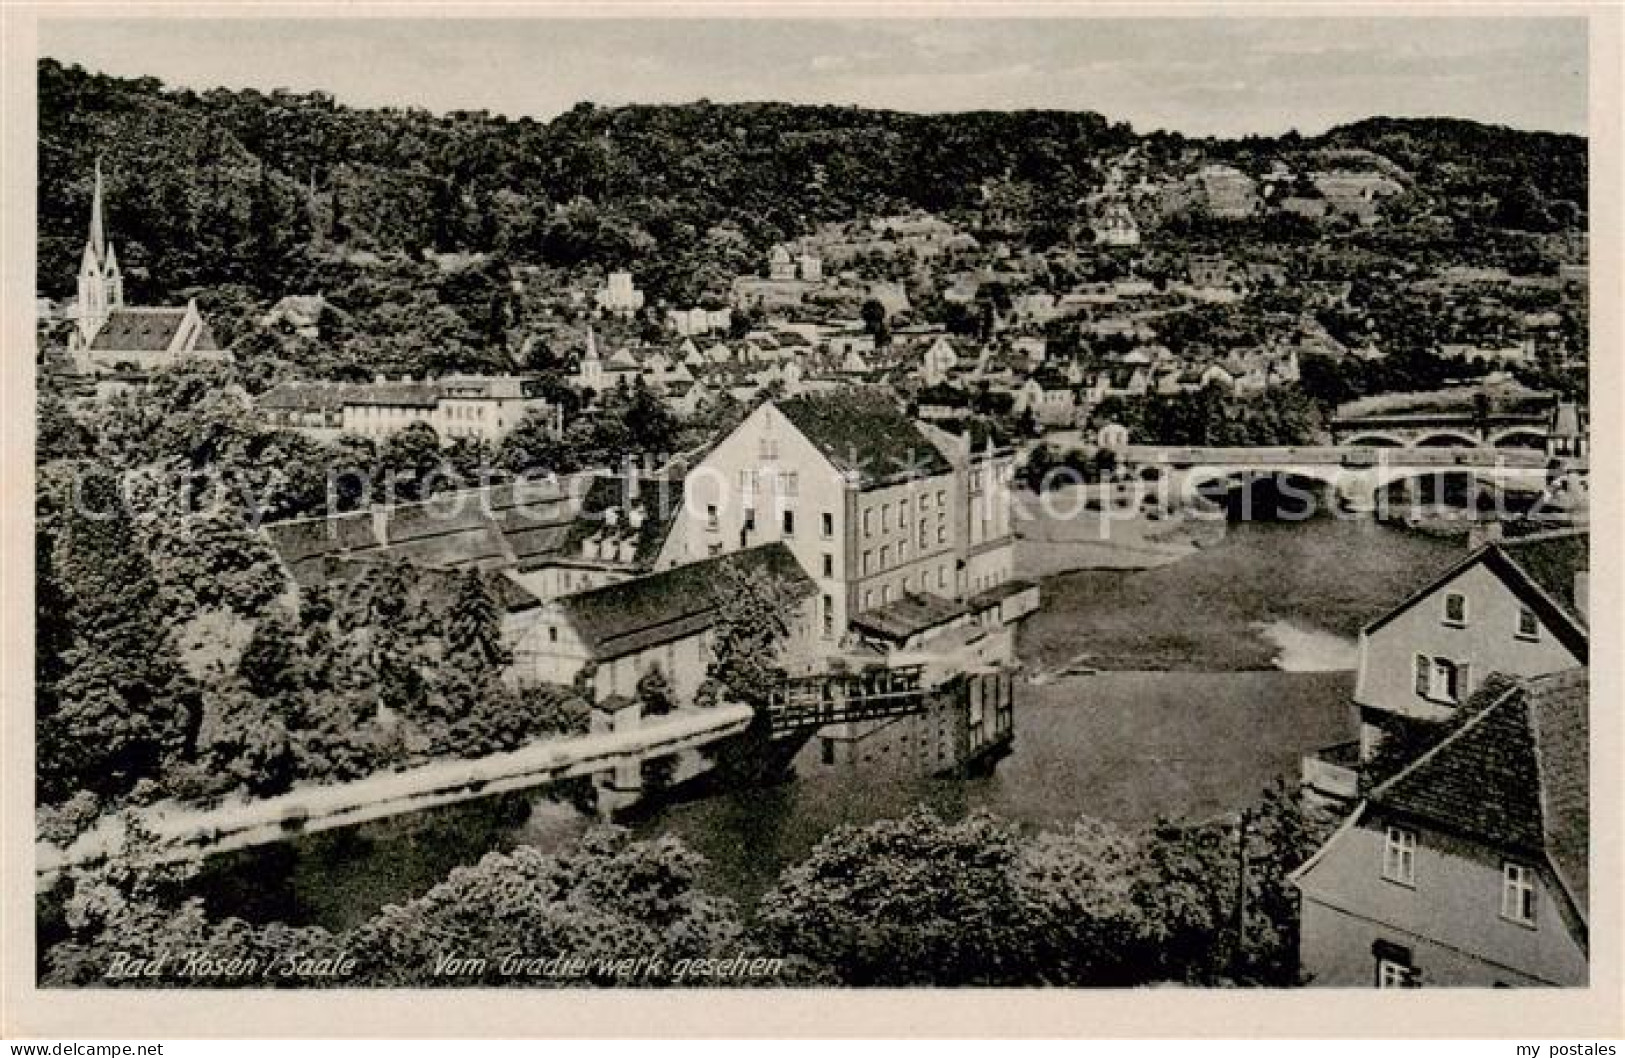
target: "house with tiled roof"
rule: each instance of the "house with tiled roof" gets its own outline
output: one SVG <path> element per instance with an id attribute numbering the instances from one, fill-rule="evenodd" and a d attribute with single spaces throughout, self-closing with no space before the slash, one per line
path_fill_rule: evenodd
<path id="1" fill-rule="evenodd" d="M 1440 723 L 1448 720 L 1491 673 L 1530 678 L 1588 664 L 1587 588 L 1589 573 L 1589 532 L 1582 529 L 1544 532 L 1486 543 L 1362 629 L 1354 700 L 1361 717 L 1361 759 L 1369 759 L 1389 728 L 1404 722 Z"/>
<path id="2" fill-rule="evenodd" d="M 103 184 L 99 159 L 96 165 L 89 231 L 81 259 L 77 301 L 73 311 L 75 326 L 69 337 L 69 354 L 76 371 L 89 374 L 148 372 L 190 360 L 229 361 L 232 354 L 221 349 L 193 299 L 183 306 L 150 307 L 125 305 L 121 272 L 114 245 L 106 239 L 103 216 Z"/>
<path id="3" fill-rule="evenodd" d="M 1081 410 L 1079 402 L 1080 387 L 1072 381 L 1064 371 L 1053 369 L 1042 369 L 1028 376 L 1015 390 L 1012 411 L 1019 415 L 1030 411 L 1039 423 L 1046 426 L 1069 427 L 1078 425 Z"/>
<path id="4" fill-rule="evenodd" d="M 681 502 L 681 480 L 632 468 L 625 474 L 593 474 L 554 548 L 517 563 L 513 577 L 542 599 L 550 599 L 626 580 L 655 571 L 675 523 Z"/>
<path id="5" fill-rule="evenodd" d="M 511 639 L 514 660 L 510 673 L 515 682 L 569 684 L 586 679 L 595 703 L 636 696 L 638 680 L 658 666 L 679 700 L 690 700 L 704 679 L 712 656 L 711 641 L 731 572 L 767 578 L 780 584 L 797 603 L 783 649 L 788 657 L 803 655 L 813 627 L 812 602 L 815 587 L 784 544 L 775 542 L 542 602 L 525 612 L 522 631 Z"/>
<path id="6" fill-rule="evenodd" d="M 1337 987 L 1580 987 L 1589 981 L 1589 734 L 1587 670 L 1574 668 L 1489 689 L 1477 711 L 1462 717 L 1434 745 L 1370 791 L 1327 842 L 1291 876 L 1301 894 L 1300 961 L 1309 984 Z"/>
<path id="7" fill-rule="evenodd" d="M 579 511 L 588 478 L 513 482 L 441 494 L 426 502 L 380 505 L 361 511 L 267 523 L 259 530 L 301 588 L 347 580 L 346 566 L 358 562 L 401 561 L 417 569 L 534 569 L 562 551 Z"/>

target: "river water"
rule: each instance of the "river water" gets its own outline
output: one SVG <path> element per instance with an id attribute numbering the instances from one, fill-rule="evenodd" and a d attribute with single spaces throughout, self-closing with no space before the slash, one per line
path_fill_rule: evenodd
<path id="1" fill-rule="evenodd" d="M 833 828 L 898 816 L 921 804 L 950 819 L 981 808 L 1030 827 L 1061 825 L 1084 815 L 1133 824 L 1168 817 L 1203 820 L 1239 808 L 1278 776 L 1293 775 L 1303 752 L 1353 736 L 1349 704 L 1357 629 L 1461 556 L 1461 546 L 1400 532 L 1366 521 L 1320 519 L 1292 524 L 1236 524 L 1221 543 L 1153 571 L 1074 573 L 1046 579 L 1044 609 L 1022 631 L 1021 650 L 1032 670 L 1064 672 L 1020 690 L 1013 752 L 988 777 L 932 779 L 909 756 L 911 721 L 903 720 L 832 758 L 817 738 L 797 758 L 792 780 L 772 787 L 730 790 L 659 807 L 629 825 L 641 835 L 674 834 L 707 858 L 710 885 L 750 906 L 786 866 L 800 860 Z M 214 913 L 343 927 L 432 886 L 453 868 L 522 844 L 559 848 L 591 825 L 589 818 L 540 794 L 513 794 L 457 805 L 213 858 L 197 883 Z"/>

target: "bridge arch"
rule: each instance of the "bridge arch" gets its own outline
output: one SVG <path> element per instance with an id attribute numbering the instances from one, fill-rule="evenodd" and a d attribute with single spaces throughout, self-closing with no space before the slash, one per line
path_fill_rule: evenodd
<path id="1" fill-rule="evenodd" d="M 1436 466 L 1383 466 L 1375 468 L 1366 484 L 1373 502 L 1379 509 L 1386 507 L 1392 513 L 1394 503 L 1406 497 L 1394 496 L 1394 486 L 1409 482 L 1405 491 L 1410 501 L 1422 505 L 1469 497 L 1476 503 L 1479 496 L 1502 494 L 1504 501 L 1507 489 L 1536 496 L 1545 488 L 1545 470 L 1538 467 L 1440 465 Z"/>
<path id="2" fill-rule="evenodd" d="M 1534 427 L 1523 426 L 1506 429 L 1492 435 L 1488 438 L 1490 446 L 1498 448 L 1529 448 L 1545 450 L 1547 437 L 1544 431 Z"/>
<path id="3" fill-rule="evenodd" d="M 1221 503 L 1231 518 L 1251 519 L 1255 510 L 1267 511 L 1265 518 L 1294 520 L 1308 517 L 1323 509 L 1322 503 L 1335 503 L 1341 472 L 1339 465 L 1310 465 L 1300 466 L 1231 465 L 1193 468 L 1184 474 L 1184 494 L 1180 499 L 1189 502 L 1198 498 L 1209 503 Z M 1306 485 L 1318 486 L 1325 491 L 1319 495 L 1306 489 Z M 1224 486 L 1224 498 L 1216 497 L 1213 493 L 1217 486 Z M 1254 490 L 1267 489 L 1262 494 Z"/>
<path id="4" fill-rule="evenodd" d="M 1342 446 L 1389 448 L 1406 447 L 1407 443 L 1405 439 L 1395 434 L 1382 431 L 1363 431 L 1353 435 L 1341 442 Z"/>
<path id="5" fill-rule="evenodd" d="M 1418 437 L 1414 443 L 1414 447 L 1451 447 L 1474 448 L 1482 447 L 1479 439 L 1469 434 L 1458 431 L 1446 430 L 1438 430 Z"/>
<path id="6" fill-rule="evenodd" d="M 1189 488 L 1195 489 L 1233 479 L 1239 483 L 1249 478 L 1277 477 L 1306 479 L 1325 486 L 1336 486 L 1343 468 L 1336 464 L 1312 465 L 1220 465 L 1193 468 L 1186 472 L 1186 480 Z"/>

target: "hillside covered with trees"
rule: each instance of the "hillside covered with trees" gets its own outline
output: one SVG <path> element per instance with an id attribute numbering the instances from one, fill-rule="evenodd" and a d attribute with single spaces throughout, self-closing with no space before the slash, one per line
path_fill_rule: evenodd
<path id="1" fill-rule="evenodd" d="M 373 286 L 399 286 L 397 257 L 421 264 L 427 251 L 490 254 L 490 263 L 453 281 L 426 283 L 442 308 L 442 336 L 477 348 L 515 314 L 507 299 L 512 268 L 530 265 L 573 271 L 633 266 L 652 299 L 686 303 L 731 274 L 753 271 L 765 247 L 827 223 L 922 208 L 969 223 L 989 184 L 1017 189 L 1026 206 L 1018 225 L 1064 225 L 1101 181 L 1109 158 L 1134 146 L 1160 166 L 1198 155 L 1251 169 L 1272 158 L 1372 152 L 1402 166 L 1414 179 L 1413 193 L 1458 211 L 1456 236 L 1469 246 L 1475 228 L 1545 232 L 1584 223 L 1587 170 L 1585 139 L 1442 120 L 1374 119 L 1332 129 L 1323 136 L 1198 140 L 1160 131 L 1145 135 L 1093 112 L 1030 111 L 922 115 L 847 107 L 711 103 L 605 108 L 585 103 L 547 122 L 482 113 L 350 108 L 321 93 L 172 89 L 153 78 L 117 79 L 45 59 L 39 65 L 39 286 L 47 296 L 70 293 L 88 209 L 94 159 L 104 158 L 109 220 L 133 302 L 156 304 L 198 295 L 230 341 L 249 309 L 291 292 L 353 288 L 360 273 L 385 273 Z"/>

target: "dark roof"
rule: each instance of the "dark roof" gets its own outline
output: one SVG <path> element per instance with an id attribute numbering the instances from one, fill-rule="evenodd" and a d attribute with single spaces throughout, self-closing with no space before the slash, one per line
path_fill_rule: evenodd
<path id="1" fill-rule="evenodd" d="M 381 545 L 374 533 L 373 521 L 370 513 L 363 512 L 324 519 L 318 518 L 267 524 L 262 528 L 269 542 L 300 585 L 306 587 L 322 583 L 326 578 L 326 557 L 349 551 L 377 549 Z"/>
<path id="2" fill-rule="evenodd" d="M 336 410 L 346 405 L 367 405 L 433 407 L 441 398 L 442 388 L 438 383 L 393 381 L 358 383 L 322 381 L 291 381 L 278 384 L 260 395 L 256 402 L 260 407 L 303 411 Z"/>
<path id="3" fill-rule="evenodd" d="M 1476 550 L 1394 608 L 1367 625 L 1363 631 L 1372 634 L 1434 594 L 1474 565 L 1483 564 L 1540 617 L 1556 638 L 1582 662 L 1588 659 L 1588 637 L 1586 617 L 1579 609 L 1574 592 L 1575 574 L 1589 569 L 1589 530 L 1567 529 L 1529 535 L 1512 540 L 1494 541 Z"/>
<path id="4" fill-rule="evenodd" d="M 593 704 L 592 708 L 596 711 L 612 714 L 620 712 L 626 709 L 640 704 L 637 699 L 619 694 L 613 694 Z"/>
<path id="5" fill-rule="evenodd" d="M 441 388 L 438 384 L 426 382 L 386 382 L 354 384 L 352 391 L 347 394 L 345 403 L 356 405 L 434 407 L 440 400 Z"/>
<path id="6" fill-rule="evenodd" d="M 643 475 L 636 480 L 636 498 L 632 496 L 633 481 L 624 475 L 604 475 L 594 479 L 582 499 L 580 510 L 564 536 L 559 548 L 567 557 L 580 557 L 582 543 L 594 537 L 618 541 L 631 536 L 635 541 L 635 551 L 630 565 L 647 568 L 655 562 L 682 508 L 682 481 L 662 476 Z M 627 517 L 628 507 L 635 504 L 644 508 L 644 519 L 641 526 L 633 529 Z M 616 525 L 609 525 L 606 517 L 611 508 L 618 512 Z"/>
<path id="7" fill-rule="evenodd" d="M 921 632 L 946 624 L 970 612 L 967 606 L 929 593 L 919 594 L 906 594 L 894 601 L 858 614 L 851 619 L 852 627 L 900 643 Z"/>
<path id="8" fill-rule="evenodd" d="M 333 567 L 323 560 L 330 556 L 366 554 L 385 559 L 399 559 L 418 567 L 462 568 L 505 565 L 532 566 L 560 550 L 574 514 L 575 501 L 558 482 L 526 481 L 443 494 L 423 503 L 401 505 L 380 511 L 385 538 L 374 536 L 374 511 L 267 524 L 264 528 L 269 540 L 302 586 L 321 582 Z"/>
<path id="9" fill-rule="evenodd" d="M 859 486 L 865 490 L 917 478 L 950 473 L 951 467 L 936 446 L 930 443 L 889 396 L 873 391 L 850 387 L 826 392 L 807 394 L 776 402 L 775 406 L 840 472 L 858 474 Z"/>
<path id="10" fill-rule="evenodd" d="M 999 604 L 1008 599 L 1037 586 L 1033 581 L 1016 579 L 1004 582 L 973 596 L 966 600 L 966 608 L 972 612 L 988 609 Z"/>
<path id="11" fill-rule="evenodd" d="M 1589 569 L 1589 533 L 1585 531 L 1555 531 L 1499 541 L 1495 546 L 1512 559 L 1523 572 L 1554 600 L 1562 605 L 1572 617 L 1582 625 L 1587 623 L 1587 616 L 1577 603 L 1575 595 L 1575 573 Z"/>
<path id="12" fill-rule="evenodd" d="M 355 384 L 299 381 L 291 381 L 277 384 L 264 392 L 256 400 L 257 406 L 267 409 L 309 411 L 337 411 L 346 403 L 349 390 L 355 388 Z"/>
<path id="13" fill-rule="evenodd" d="M 1541 768 L 1541 805 L 1547 852 L 1583 916 L 1588 914 L 1589 884 L 1589 681 L 1587 669 L 1578 669 L 1528 681 L 1524 692 Z"/>
<path id="14" fill-rule="evenodd" d="M 517 612 L 536 608 L 541 605 L 541 599 L 519 582 L 506 575 L 497 575 L 491 581 L 495 597 L 500 608 L 505 612 Z"/>
<path id="15" fill-rule="evenodd" d="M 1530 853 L 1546 853 L 1582 917 L 1588 913 L 1589 770 L 1588 673 L 1584 667 L 1518 683 L 1397 775 L 1374 790 L 1369 800 L 1375 805 L 1499 847 Z"/>
<path id="16" fill-rule="evenodd" d="M 716 622 L 720 594 L 727 582 L 718 572 L 724 568 L 757 571 L 788 586 L 797 597 L 806 597 L 816 589 L 788 548 L 781 543 L 772 543 L 560 598 L 558 604 L 599 662 L 700 633 Z"/>
<path id="17" fill-rule="evenodd" d="M 90 350 L 111 352 L 132 351 L 163 351 L 169 348 L 189 311 L 188 307 L 123 307 L 112 310 L 90 344 Z M 217 348 L 206 322 L 190 349 L 213 350 Z"/>

